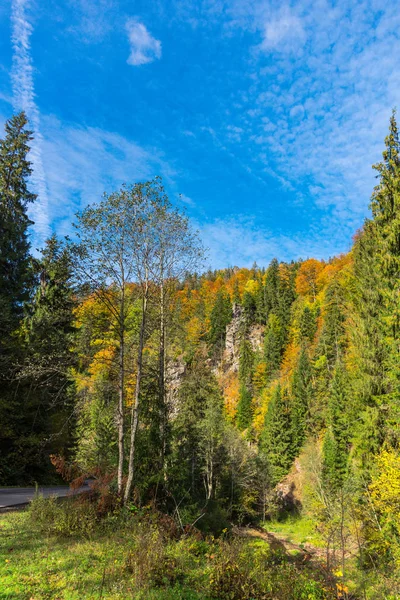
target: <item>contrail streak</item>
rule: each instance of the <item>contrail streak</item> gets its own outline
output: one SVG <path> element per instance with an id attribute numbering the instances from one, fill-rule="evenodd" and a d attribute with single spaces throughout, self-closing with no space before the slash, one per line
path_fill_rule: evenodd
<path id="1" fill-rule="evenodd" d="M 11 77 L 13 92 L 13 105 L 16 110 L 24 110 L 30 121 L 31 126 L 34 131 L 34 139 L 31 144 L 30 158 L 33 166 L 32 182 L 39 197 L 30 210 L 31 216 L 35 223 L 35 242 L 42 244 L 50 234 L 48 207 L 48 195 L 46 179 L 42 158 L 42 150 L 43 138 L 40 132 L 40 114 L 35 100 L 32 59 L 31 54 L 30 38 L 32 31 L 32 27 L 25 14 L 25 10 L 30 0 L 12 0 L 12 13 L 11 17 L 12 25 L 13 65 Z"/>

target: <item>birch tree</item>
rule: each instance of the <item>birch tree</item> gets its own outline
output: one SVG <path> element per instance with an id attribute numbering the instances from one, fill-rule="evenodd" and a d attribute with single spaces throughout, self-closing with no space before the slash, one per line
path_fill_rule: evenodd
<path id="1" fill-rule="evenodd" d="M 102 202 L 87 207 L 77 215 L 76 229 L 79 242 L 75 246 L 79 258 L 76 265 L 78 278 L 88 286 L 88 291 L 95 294 L 102 303 L 115 324 L 115 332 L 118 343 L 118 401 L 116 415 L 118 434 L 118 461 L 117 482 L 118 492 L 121 496 L 123 490 L 124 446 L 125 427 L 124 420 L 125 405 L 126 351 L 127 315 L 132 296 L 127 294 L 127 284 L 134 279 L 135 269 L 136 236 L 135 231 L 140 212 L 140 196 L 124 186 L 120 191 L 104 196 Z"/>

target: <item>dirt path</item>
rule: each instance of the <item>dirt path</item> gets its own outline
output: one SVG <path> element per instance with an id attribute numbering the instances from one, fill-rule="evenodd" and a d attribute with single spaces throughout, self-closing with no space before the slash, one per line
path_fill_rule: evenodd
<path id="1" fill-rule="evenodd" d="M 325 552 L 322 548 L 318 548 L 307 543 L 301 546 L 294 543 L 284 536 L 275 533 L 269 532 L 257 527 L 243 527 L 236 530 L 237 535 L 244 537 L 248 537 L 261 539 L 267 542 L 270 546 L 272 550 L 284 552 L 288 556 L 295 562 L 297 566 L 309 566 L 325 572 L 324 564 L 325 560 Z"/>

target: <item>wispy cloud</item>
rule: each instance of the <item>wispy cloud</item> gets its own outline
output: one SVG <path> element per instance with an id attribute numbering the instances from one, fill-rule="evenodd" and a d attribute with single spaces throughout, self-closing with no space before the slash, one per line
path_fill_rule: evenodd
<path id="1" fill-rule="evenodd" d="M 179 200 L 188 206 L 193 207 L 195 206 L 195 203 L 192 198 L 182 193 L 179 193 L 178 196 Z"/>
<path id="2" fill-rule="evenodd" d="M 338 253 L 336 241 L 330 237 L 324 229 L 310 231 L 307 235 L 289 235 L 282 232 L 272 231 L 256 223 L 254 219 L 244 215 L 233 215 L 224 219 L 218 219 L 198 226 L 204 245 L 208 250 L 208 261 L 215 268 L 224 268 L 228 266 L 250 267 L 255 261 L 260 266 L 267 266 L 274 256 L 280 260 L 289 261 L 293 259 L 313 257 L 320 259 L 327 258 Z M 346 251 L 350 248 L 351 238 L 346 241 L 342 240 L 342 251 Z"/>
<path id="3" fill-rule="evenodd" d="M 161 58 L 161 42 L 152 36 L 147 29 L 145 25 L 136 19 L 129 19 L 126 24 L 126 28 L 130 45 L 130 54 L 127 61 L 129 65 L 138 66 L 153 62 L 155 60 Z"/>
<path id="4" fill-rule="evenodd" d="M 56 117 L 43 117 L 42 122 L 45 140 L 43 147 L 43 156 L 46 166 L 49 192 L 52 199 L 50 210 L 50 217 L 60 235 L 70 234 L 71 230 L 71 222 L 75 220 L 74 214 L 89 203 L 97 202 L 101 199 L 103 192 L 112 192 L 123 183 L 131 183 L 152 178 L 156 175 L 162 174 L 166 183 L 170 185 L 175 173 L 162 154 L 157 148 L 144 148 L 119 134 L 94 127 L 85 127 L 74 124 L 61 123 Z"/>
<path id="5" fill-rule="evenodd" d="M 13 96 L 13 105 L 16 110 L 24 110 L 30 120 L 31 125 L 34 131 L 34 139 L 31 144 L 30 158 L 33 164 L 33 170 L 32 179 L 38 198 L 31 209 L 31 214 L 35 224 L 35 241 L 41 244 L 49 236 L 50 230 L 48 208 L 48 194 L 45 171 L 42 158 L 42 151 L 43 139 L 40 129 L 40 114 L 35 99 L 30 39 L 32 32 L 32 27 L 25 12 L 29 5 L 29 0 L 12 0 L 12 33 L 13 55 L 12 80 Z"/>

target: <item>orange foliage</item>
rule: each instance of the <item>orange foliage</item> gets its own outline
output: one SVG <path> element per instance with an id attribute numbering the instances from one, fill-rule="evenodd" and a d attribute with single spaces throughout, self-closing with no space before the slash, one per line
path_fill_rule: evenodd
<path id="1" fill-rule="evenodd" d="M 237 406 L 239 399 L 239 381 L 236 373 L 229 373 L 223 385 L 224 404 L 227 416 L 233 420 L 236 416 Z"/>
<path id="2" fill-rule="evenodd" d="M 325 265 L 326 264 L 315 259 L 309 259 L 301 264 L 296 277 L 296 292 L 301 295 L 310 297 L 314 302 L 318 292 L 318 284 L 317 279 L 320 272 L 324 269 Z"/>

